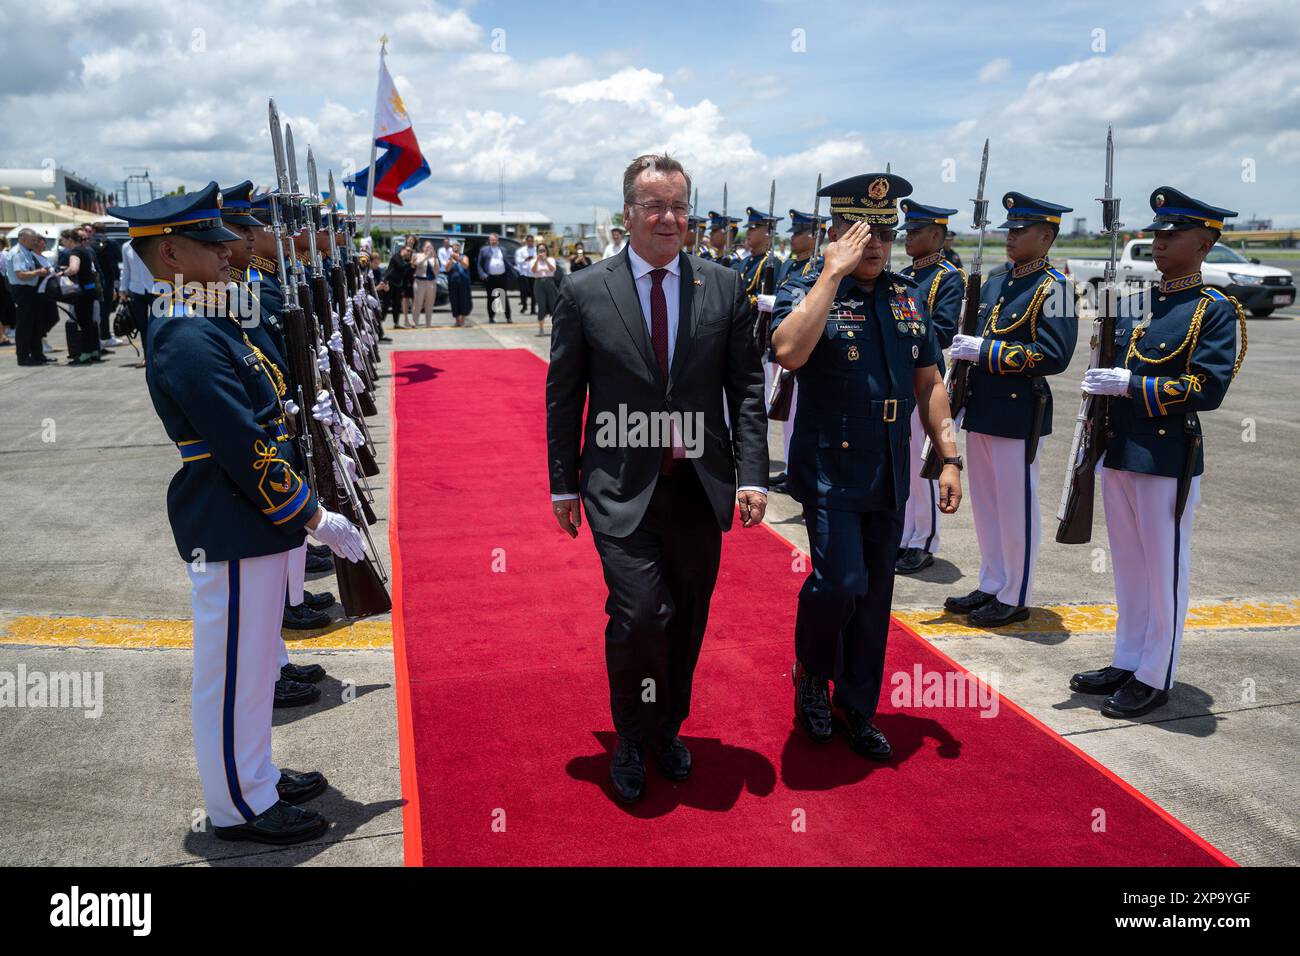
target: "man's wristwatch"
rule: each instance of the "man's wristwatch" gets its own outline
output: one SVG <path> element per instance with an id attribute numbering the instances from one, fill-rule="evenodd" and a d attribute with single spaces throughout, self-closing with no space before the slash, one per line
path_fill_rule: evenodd
<path id="1" fill-rule="evenodd" d="M 942 465 L 955 465 L 958 469 L 960 471 L 964 470 L 963 457 L 959 455 L 958 456 L 946 457 L 942 458 Z"/>

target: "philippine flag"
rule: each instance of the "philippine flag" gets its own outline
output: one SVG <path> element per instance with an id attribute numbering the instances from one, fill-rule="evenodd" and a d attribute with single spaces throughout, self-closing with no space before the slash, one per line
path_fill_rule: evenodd
<path id="1" fill-rule="evenodd" d="M 377 98 L 375 112 L 374 136 L 376 148 L 382 151 L 375 161 L 375 197 L 401 206 L 399 193 L 421 182 L 430 176 L 430 167 L 422 155 L 410 118 L 388 70 L 383 52 L 381 52 Z M 346 180 L 358 196 L 367 196 L 369 168 L 364 168 Z"/>

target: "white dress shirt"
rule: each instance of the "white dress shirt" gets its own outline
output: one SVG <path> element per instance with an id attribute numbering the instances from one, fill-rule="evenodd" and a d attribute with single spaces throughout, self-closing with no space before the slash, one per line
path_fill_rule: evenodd
<path id="1" fill-rule="evenodd" d="M 628 245 L 625 239 L 617 243 L 612 243 L 605 248 L 602 258 L 607 259 L 617 255 Z"/>
<path id="2" fill-rule="evenodd" d="M 671 369 L 678 334 L 680 313 L 680 256 L 676 256 L 664 267 L 667 271 L 660 282 L 666 299 L 668 334 L 668 364 Z M 629 244 L 627 250 L 644 322 L 649 336 L 653 342 L 651 298 L 654 281 L 651 272 L 656 268 L 637 254 Z M 552 501 L 570 500 L 578 498 L 577 494 L 552 494 Z M 739 486 L 736 491 L 755 491 L 766 494 L 767 488 L 755 486 Z M 673 426 L 674 457 L 684 457 L 677 452 L 680 441 Z"/>
<path id="3" fill-rule="evenodd" d="M 119 289 L 130 294 L 144 295 L 150 293 L 153 285 L 153 277 L 148 268 L 133 247 L 132 241 L 128 241 L 123 247 L 121 269 L 119 280 Z"/>
<path id="4" fill-rule="evenodd" d="M 488 265 L 488 273 L 495 276 L 504 274 L 506 270 L 503 251 L 499 245 L 488 245 L 489 260 Z"/>
<path id="5" fill-rule="evenodd" d="M 517 271 L 521 273 L 531 274 L 531 261 L 535 258 L 537 254 L 535 246 L 531 247 L 524 245 L 517 249 L 515 255 L 515 263 Z"/>

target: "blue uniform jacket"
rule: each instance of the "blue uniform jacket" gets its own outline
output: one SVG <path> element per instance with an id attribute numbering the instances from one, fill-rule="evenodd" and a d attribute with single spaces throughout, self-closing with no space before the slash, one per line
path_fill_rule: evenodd
<path id="1" fill-rule="evenodd" d="M 940 349 L 948 349 L 958 328 L 965 291 L 966 276 L 962 270 L 940 256 L 937 260 L 929 261 L 918 269 L 914 264 L 901 269 L 901 274 L 913 279 L 917 284 L 919 295 L 925 301 Z M 938 362 L 941 374 L 947 371 L 942 356 Z"/>
<path id="2" fill-rule="evenodd" d="M 283 552 L 303 543 L 304 527 L 319 506 L 306 482 L 287 460 L 283 412 L 272 375 L 248 343 L 238 323 L 227 316 L 172 314 L 153 318 L 146 376 L 150 396 L 169 438 L 177 444 L 182 466 L 168 486 L 168 513 L 177 549 L 184 560 L 224 561 Z"/>
<path id="3" fill-rule="evenodd" d="M 840 282 L 822 337 L 796 375 L 799 391 L 788 469 L 790 494 L 804 505 L 847 511 L 892 511 L 902 508 L 909 493 L 910 415 L 915 403 L 914 375 L 917 368 L 938 364 L 938 342 L 913 280 L 884 271 L 870 293 L 861 289 L 851 275 Z M 816 281 L 816 274 L 788 279 L 778 290 L 771 327 L 775 330 Z"/>
<path id="4" fill-rule="evenodd" d="M 1116 363 L 1132 372 L 1128 397 L 1111 397 L 1108 402 L 1105 467 L 1153 475 L 1179 477 L 1183 472 L 1190 435 L 1201 435 L 1198 412 L 1218 409 L 1235 374 L 1238 323 L 1244 323 L 1244 314 L 1237 300 L 1215 289 L 1197 286 L 1162 296 L 1158 291 L 1124 298 L 1116 322 Z M 1144 300 L 1151 304 L 1151 322 L 1135 336 L 1134 328 L 1142 325 Z M 1203 451 L 1198 448 L 1193 474 L 1203 473 Z"/>
<path id="5" fill-rule="evenodd" d="M 963 429 L 994 436 L 1027 440 L 1032 434 L 1039 393 L 1045 398 L 1040 437 L 1052 433 L 1052 398 L 1045 378 L 1066 370 L 1077 344 L 1077 321 L 1072 283 L 1043 258 L 1018 269 L 994 273 L 981 290 L 979 334 L 985 338 L 977 361 L 972 366 Z"/>

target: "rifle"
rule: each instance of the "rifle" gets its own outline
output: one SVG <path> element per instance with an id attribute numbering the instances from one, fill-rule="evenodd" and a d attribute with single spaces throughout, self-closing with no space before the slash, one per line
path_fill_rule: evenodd
<path id="1" fill-rule="evenodd" d="M 728 216 L 728 187 L 724 181 L 724 191 L 722 209 L 722 217 L 726 234 L 726 242 L 724 248 L 724 253 L 720 260 L 720 264 L 729 267 L 733 260 L 733 242 L 734 236 Z"/>
<path id="2" fill-rule="evenodd" d="M 364 617 L 391 611 L 391 599 L 386 589 L 387 575 L 366 525 L 359 520 L 361 505 L 341 457 L 341 451 L 332 433 L 309 413 L 311 404 L 320 387 L 312 328 L 301 305 L 301 268 L 295 265 L 293 274 L 284 271 L 284 327 L 289 370 L 299 408 L 298 442 L 306 465 L 308 479 L 322 505 L 343 515 L 360 528 L 370 550 L 364 561 L 355 563 L 334 555 L 334 565 L 344 612 L 350 617 Z M 277 258 L 283 269 L 285 263 L 284 244 L 292 242 L 284 211 L 292 206 L 289 179 L 286 173 L 285 151 L 276 105 L 271 100 L 269 112 L 278 188 L 271 201 L 273 229 L 277 242 Z M 289 262 L 295 260 L 290 247 Z"/>
<path id="3" fill-rule="evenodd" d="M 1069 544 L 1088 543 L 1091 538 L 1094 508 L 1096 467 L 1104 455 L 1109 397 L 1083 394 L 1076 420 L 1058 516 L 1057 542 Z M 1113 196 L 1113 132 L 1108 128 L 1106 146 L 1105 187 L 1102 199 L 1103 229 L 1110 234 L 1110 250 L 1097 303 L 1091 345 L 1090 368 L 1110 368 L 1115 366 L 1115 330 L 1117 305 L 1116 270 L 1119 231 L 1122 225 L 1118 220 L 1120 199 Z"/>
<path id="4" fill-rule="evenodd" d="M 356 457 L 362 476 L 371 477 L 379 474 L 379 469 L 369 437 L 366 431 L 345 362 L 346 357 L 328 346 L 328 340 L 334 331 L 331 311 L 330 292 L 324 272 L 320 251 L 316 243 L 316 234 L 319 230 L 319 204 L 314 157 L 308 148 L 308 185 L 310 193 L 301 198 L 306 221 L 311 271 L 309 279 L 310 298 L 321 339 L 326 342 L 330 371 L 331 389 L 336 408 L 340 414 L 350 414 L 366 440 L 355 448 Z M 293 189 L 297 193 L 296 163 L 293 159 L 291 131 L 286 131 L 286 137 L 289 147 L 291 180 Z M 373 512 L 363 497 L 362 501 L 367 522 L 373 524 Z"/>
<path id="5" fill-rule="evenodd" d="M 361 360 L 357 346 L 352 301 L 347 291 L 346 282 L 340 262 L 340 251 L 335 241 L 335 218 L 332 208 L 322 210 L 322 217 L 329 239 L 331 267 L 329 279 L 338 318 L 338 326 L 344 346 L 344 355 L 347 366 L 356 370 L 365 386 L 359 391 L 353 389 L 354 400 L 365 417 L 373 416 L 379 412 L 372 395 L 374 386 L 368 361 Z M 329 174 L 331 206 L 334 200 L 332 169 Z M 309 153 L 309 169 L 314 170 L 314 163 Z M 348 376 L 349 386 L 352 379 Z"/>
<path id="6" fill-rule="evenodd" d="M 773 384 L 768 404 L 768 420 L 788 421 L 794 394 L 794 373 L 781 367 Z M 822 181 L 822 176 L 819 172 L 815 193 L 813 216 L 814 246 L 810 254 L 810 264 L 815 270 L 821 242 L 821 232 L 819 216 Z"/>
<path id="7" fill-rule="evenodd" d="M 983 150 L 977 193 L 974 199 L 973 223 L 978 230 L 977 247 L 970 276 L 967 280 L 958 332 L 965 335 L 977 335 L 982 278 L 981 271 L 985 230 L 989 222 L 987 215 L 988 202 L 984 196 L 990 142 L 986 139 Z M 944 383 L 949 397 L 951 422 L 955 434 L 966 405 L 969 389 L 970 362 L 951 359 Z M 923 443 L 920 476 L 928 480 L 938 480 L 942 471 L 942 455 L 928 435 Z"/>

